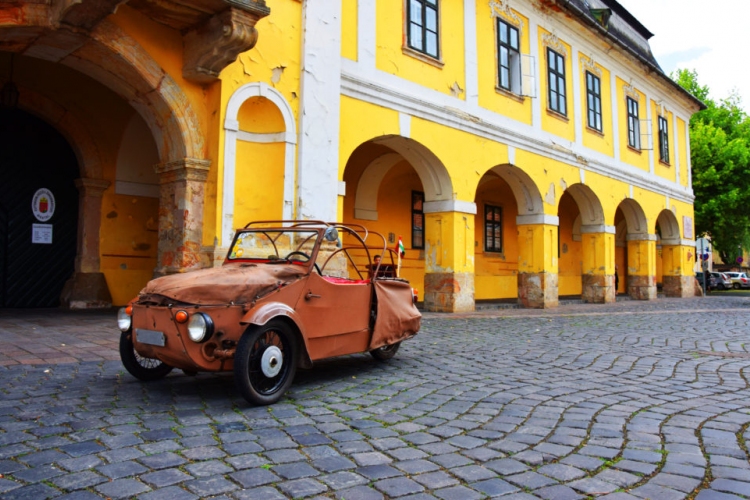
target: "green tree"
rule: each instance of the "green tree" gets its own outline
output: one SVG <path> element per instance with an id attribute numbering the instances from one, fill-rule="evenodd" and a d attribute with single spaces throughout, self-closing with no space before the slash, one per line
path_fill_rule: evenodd
<path id="1" fill-rule="evenodd" d="M 738 247 L 747 248 L 750 241 L 750 120 L 741 107 L 741 97 L 734 92 L 728 97 L 717 102 L 709 98 L 709 88 L 699 84 L 697 72 L 683 69 L 671 76 L 676 82 L 706 104 L 706 109 L 694 114 L 690 121 L 690 135 L 695 217 L 696 234 L 709 234 L 713 242 L 714 249 L 725 263 L 733 263 L 738 255 Z"/>

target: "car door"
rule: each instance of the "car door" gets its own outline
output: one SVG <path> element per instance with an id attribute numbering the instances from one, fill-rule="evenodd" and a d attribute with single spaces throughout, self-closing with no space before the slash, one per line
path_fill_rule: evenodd
<path id="1" fill-rule="evenodd" d="M 357 281 L 323 277 L 314 272 L 307 279 L 295 309 L 304 326 L 308 352 L 313 360 L 339 355 L 365 351 L 369 341 L 369 328 L 372 285 L 369 281 Z"/>

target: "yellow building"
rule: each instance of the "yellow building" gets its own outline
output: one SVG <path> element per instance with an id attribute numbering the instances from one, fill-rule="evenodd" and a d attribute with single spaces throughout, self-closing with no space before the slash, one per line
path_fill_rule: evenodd
<path id="1" fill-rule="evenodd" d="M 620 291 L 638 299 L 655 299 L 658 283 L 668 296 L 692 296 L 695 255 L 688 121 L 702 105 L 664 75 L 648 49 L 649 32 L 615 1 L 605 0 L 265 0 L 125 0 L 23 0 L 0 3 L 0 127 L 4 128 L 0 158 L 0 307 L 68 306 L 92 307 L 126 303 L 152 276 L 220 264 L 235 227 L 258 219 L 311 218 L 363 224 L 407 245 L 403 273 L 419 290 L 429 311 L 470 311 L 480 299 L 516 299 L 526 307 L 556 307 L 559 297 L 578 296 L 589 302 L 613 302 L 616 268 Z"/>

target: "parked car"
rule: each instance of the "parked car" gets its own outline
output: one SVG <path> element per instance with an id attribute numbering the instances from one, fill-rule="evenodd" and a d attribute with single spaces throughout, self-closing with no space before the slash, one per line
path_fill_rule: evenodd
<path id="1" fill-rule="evenodd" d="M 725 273 L 715 272 L 711 272 L 711 275 L 715 278 L 717 290 L 721 290 L 730 289 L 734 286 L 731 280 Z"/>
<path id="2" fill-rule="evenodd" d="M 706 290 L 713 290 L 717 288 L 717 282 L 713 275 L 709 274 L 709 279 L 705 287 Z M 704 283 L 703 285 L 704 277 L 704 272 L 696 272 L 696 278 L 701 288 L 704 288 Z"/>
<path id="3" fill-rule="evenodd" d="M 733 288 L 735 289 L 746 288 L 750 288 L 750 278 L 748 278 L 744 272 L 724 272 L 731 279 Z"/>
<path id="4" fill-rule="evenodd" d="M 382 264 L 398 270 L 396 251 L 388 249 L 383 235 L 367 231 L 364 227 L 317 221 L 274 221 L 251 223 L 236 232 L 222 267 L 165 276 L 152 280 L 129 305 L 118 312 L 121 360 L 127 371 L 140 380 L 147 381 L 164 377 L 175 367 L 187 373 L 232 371 L 238 391 L 249 402 L 260 405 L 272 404 L 280 399 L 291 384 L 298 366 L 308 368 L 316 361 L 340 355 L 368 352 L 377 360 L 386 361 L 396 354 L 401 342 L 417 334 L 422 317 L 416 307 L 416 294 L 406 280 L 383 275 L 372 261 L 375 254 L 380 255 Z"/>

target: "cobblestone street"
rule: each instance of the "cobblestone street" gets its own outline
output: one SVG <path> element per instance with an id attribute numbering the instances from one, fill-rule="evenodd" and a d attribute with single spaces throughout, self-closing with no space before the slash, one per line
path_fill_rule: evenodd
<path id="1" fill-rule="evenodd" d="M 566 305 L 554 310 L 491 310 L 459 315 L 425 314 L 421 334 L 404 344 L 394 359 L 381 364 L 366 354 L 333 359 L 299 372 L 286 398 L 271 407 L 250 407 L 236 392 L 231 374 L 187 376 L 177 370 L 161 382 L 141 383 L 124 371 L 116 349 L 119 335 L 113 312 L 0 311 L 0 497 L 4 499 L 183 499 L 204 498 L 240 499 L 329 498 L 360 500 L 391 498 L 470 500 L 491 497 L 510 499 L 715 499 L 750 498 L 750 466 L 747 443 L 750 438 L 750 297 L 711 297 L 690 299 L 660 299 L 646 303 L 626 300 L 610 305 Z"/>

